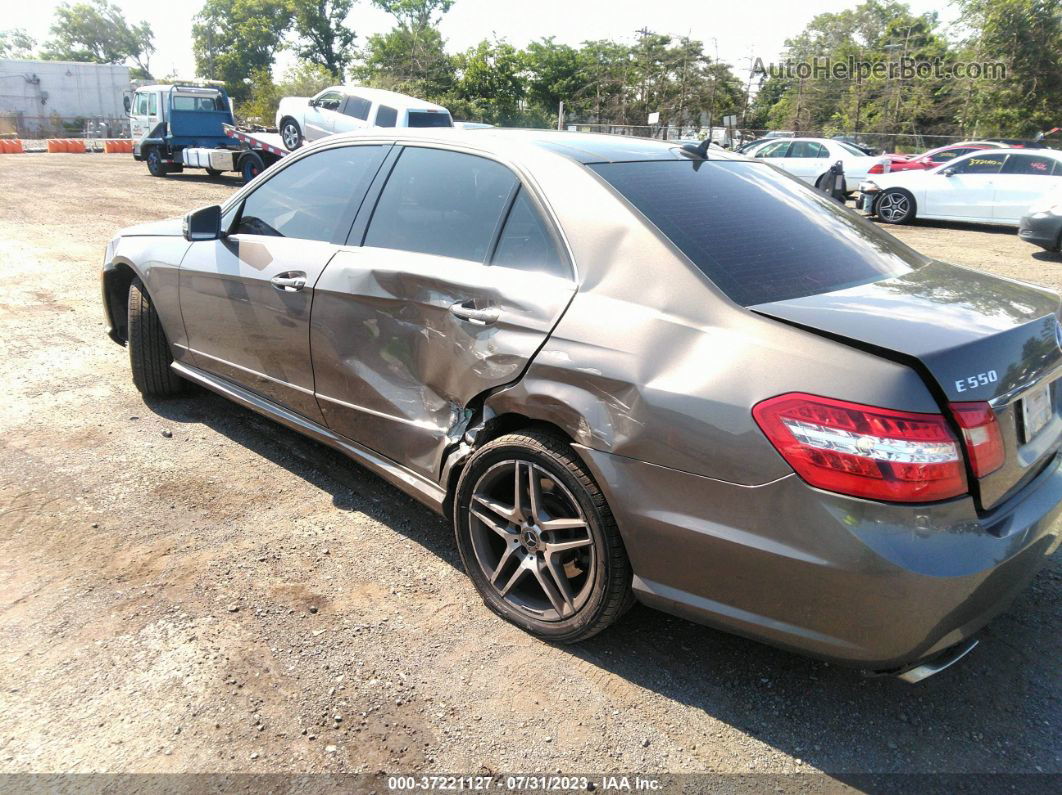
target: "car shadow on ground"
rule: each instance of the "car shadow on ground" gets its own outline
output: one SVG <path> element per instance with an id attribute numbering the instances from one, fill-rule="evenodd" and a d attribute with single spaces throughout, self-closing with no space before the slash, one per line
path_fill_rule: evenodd
<path id="1" fill-rule="evenodd" d="M 1043 262 L 1059 264 L 1062 264 L 1062 252 L 1052 252 L 1044 250 L 1039 250 L 1032 254 L 1033 259 Z"/>
<path id="2" fill-rule="evenodd" d="M 244 184 L 242 176 L 234 173 L 225 173 L 216 177 L 212 177 L 204 172 L 183 172 L 165 175 L 162 179 L 175 180 L 219 186 L 224 186 L 236 188 L 241 188 Z M 159 178 L 145 172 L 144 177 L 152 180 Z"/>
<path id="3" fill-rule="evenodd" d="M 929 773 L 1059 773 L 1059 706 L 1062 701 L 1062 679 L 1057 675 L 1062 643 L 1057 611 L 1062 572 L 1053 562 L 1007 612 L 981 632 L 981 646 L 958 665 L 916 686 L 888 677 L 868 677 L 855 670 L 803 657 L 637 606 L 617 625 L 579 645 L 558 647 L 575 659 L 731 726 L 756 740 L 803 761 L 797 771 L 817 768 L 854 787 L 868 791 L 911 791 L 917 783 L 906 776 Z M 447 522 L 336 451 L 195 386 L 186 398 L 147 402 L 153 412 L 175 423 L 204 425 L 331 494 L 339 511 L 358 511 L 394 529 L 459 570 L 461 565 Z M 670 738 L 692 754 L 713 746 L 712 736 L 681 735 L 685 727 L 676 727 L 677 737 Z M 1024 789 L 1037 789 L 1036 779 L 1021 782 Z M 744 756 L 756 760 L 754 746 Z"/>

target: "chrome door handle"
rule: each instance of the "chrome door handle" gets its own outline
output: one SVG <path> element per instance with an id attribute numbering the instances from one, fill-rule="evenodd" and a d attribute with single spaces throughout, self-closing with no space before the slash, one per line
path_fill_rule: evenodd
<path id="1" fill-rule="evenodd" d="M 276 289 L 288 292 L 300 291 L 306 286 L 306 274 L 301 272 L 285 272 L 276 276 L 271 279 L 271 283 Z"/>
<path id="2" fill-rule="evenodd" d="M 500 315 L 500 311 L 495 307 L 491 307 L 483 309 L 478 309 L 468 304 L 472 303 L 467 301 L 454 303 L 450 308 L 450 312 L 457 317 L 476 325 L 485 325 L 492 324 L 497 321 Z"/>

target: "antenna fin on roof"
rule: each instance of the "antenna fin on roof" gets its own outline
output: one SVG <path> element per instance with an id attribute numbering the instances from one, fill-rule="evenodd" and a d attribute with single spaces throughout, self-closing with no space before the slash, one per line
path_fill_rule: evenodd
<path id="1" fill-rule="evenodd" d="M 682 150 L 689 153 L 697 156 L 704 160 L 708 160 L 708 151 L 711 141 L 709 136 L 698 144 L 687 143 L 682 146 Z"/>

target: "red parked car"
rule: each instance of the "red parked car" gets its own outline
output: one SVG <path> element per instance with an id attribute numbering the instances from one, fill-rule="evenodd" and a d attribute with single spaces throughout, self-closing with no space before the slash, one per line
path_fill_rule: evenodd
<path id="1" fill-rule="evenodd" d="M 971 141 L 947 145 L 930 150 L 920 155 L 914 156 L 907 156 L 896 154 L 887 154 L 882 156 L 889 159 L 889 167 L 887 172 L 884 164 L 878 164 L 873 166 L 868 170 L 868 174 L 879 174 L 891 172 L 911 170 L 921 170 L 932 168 L 955 158 L 969 153 L 979 149 L 992 149 L 1005 148 L 1012 145 L 998 142 L 976 141 Z"/>

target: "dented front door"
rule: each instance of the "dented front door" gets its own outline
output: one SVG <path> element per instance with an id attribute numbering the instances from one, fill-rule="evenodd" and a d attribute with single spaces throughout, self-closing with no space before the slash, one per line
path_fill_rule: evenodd
<path id="1" fill-rule="evenodd" d="M 442 451 L 462 433 L 470 404 L 482 393 L 518 379 L 569 303 L 575 288 L 572 280 L 544 273 L 493 266 L 467 260 L 369 246 L 340 250 L 316 285 L 311 325 L 311 345 L 318 401 L 330 428 L 426 476 L 437 476 Z"/>

